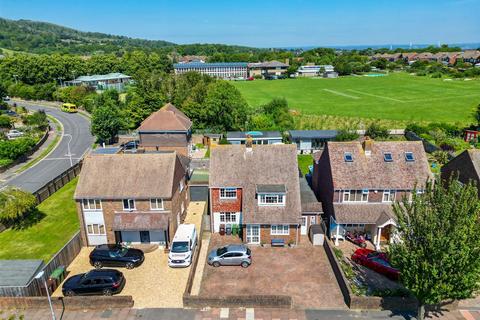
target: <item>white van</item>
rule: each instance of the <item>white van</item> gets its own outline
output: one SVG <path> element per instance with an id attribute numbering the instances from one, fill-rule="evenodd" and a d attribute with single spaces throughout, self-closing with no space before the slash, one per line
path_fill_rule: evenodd
<path id="1" fill-rule="evenodd" d="M 168 258 L 168 265 L 171 267 L 188 267 L 191 263 L 193 254 L 194 254 L 197 243 L 197 233 L 194 224 L 180 224 L 171 243 L 170 250 Z"/>

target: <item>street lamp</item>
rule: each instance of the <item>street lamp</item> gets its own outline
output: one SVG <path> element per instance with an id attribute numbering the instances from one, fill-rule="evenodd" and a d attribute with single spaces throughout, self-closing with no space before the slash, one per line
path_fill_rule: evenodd
<path id="1" fill-rule="evenodd" d="M 67 147 L 68 153 L 64 156 L 68 156 L 70 160 L 70 164 L 71 168 L 73 166 L 72 155 L 70 149 L 70 144 L 72 140 L 72 135 L 70 134 L 63 134 L 63 136 L 68 136 L 70 138 L 68 142 Z"/>
<path id="2" fill-rule="evenodd" d="M 47 286 L 47 282 L 45 276 L 44 278 L 44 273 L 45 273 L 42 269 L 35 277 L 35 279 L 40 280 L 44 279 L 43 280 L 44 285 L 46 290 L 48 300 L 53 320 L 56 320 L 56 317 L 54 312 L 52 303 L 48 287 Z"/>

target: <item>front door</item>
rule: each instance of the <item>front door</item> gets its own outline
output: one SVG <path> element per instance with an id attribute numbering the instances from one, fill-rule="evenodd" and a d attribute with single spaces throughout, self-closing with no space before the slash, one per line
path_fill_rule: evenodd
<path id="1" fill-rule="evenodd" d="M 150 235 L 149 231 L 140 231 L 140 239 L 141 243 L 150 243 Z"/>
<path id="2" fill-rule="evenodd" d="M 260 242 L 260 226 L 258 225 L 252 225 L 248 224 L 250 225 L 246 225 L 246 239 L 247 243 L 255 244 L 259 244 Z"/>
<path id="3" fill-rule="evenodd" d="M 301 219 L 301 235 L 306 235 L 307 233 L 307 222 L 308 224 L 307 219 L 309 217 L 305 216 L 302 216 Z"/>

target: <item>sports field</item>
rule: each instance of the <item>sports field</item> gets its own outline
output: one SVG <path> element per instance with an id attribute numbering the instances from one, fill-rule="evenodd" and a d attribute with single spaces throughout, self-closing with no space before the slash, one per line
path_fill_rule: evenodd
<path id="1" fill-rule="evenodd" d="M 469 123 L 473 120 L 472 113 L 480 101 L 480 80 L 449 80 L 415 76 L 404 73 L 396 73 L 381 77 L 351 76 L 334 79 L 312 78 L 304 78 L 268 81 L 262 80 L 235 82 L 233 83 L 241 92 L 251 106 L 257 106 L 267 102 L 276 97 L 283 97 L 287 99 L 291 109 L 299 111 L 305 115 L 327 115 L 345 117 L 354 117 L 403 121 L 422 121 L 431 122 L 435 121 Z"/>

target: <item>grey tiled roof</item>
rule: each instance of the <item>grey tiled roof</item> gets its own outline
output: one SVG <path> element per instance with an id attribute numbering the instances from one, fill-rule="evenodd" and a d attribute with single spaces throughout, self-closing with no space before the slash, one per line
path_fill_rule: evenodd
<path id="1" fill-rule="evenodd" d="M 245 132 L 238 131 L 234 132 L 227 132 L 227 140 L 234 139 L 246 139 L 248 133 L 249 134 L 251 135 L 252 139 L 265 138 L 276 138 L 280 139 L 282 138 L 282 134 L 278 131 L 257 131 Z"/>
<path id="2" fill-rule="evenodd" d="M 331 139 L 335 138 L 338 134 L 338 130 L 290 130 L 289 133 L 292 139 L 298 139 L 302 138 L 309 139 Z"/>
<path id="3" fill-rule="evenodd" d="M 323 212 L 321 202 L 318 201 L 314 193 L 308 184 L 308 183 L 305 178 L 301 178 L 299 179 L 300 185 L 301 202 L 302 212 L 305 213 L 319 213 Z"/>
<path id="4" fill-rule="evenodd" d="M 335 217 L 337 223 L 342 224 L 352 223 L 363 224 L 383 224 L 391 218 L 393 219 L 394 215 L 393 211 L 392 204 L 376 203 L 352 204 L 334 203 L 334 207 Z"/>

